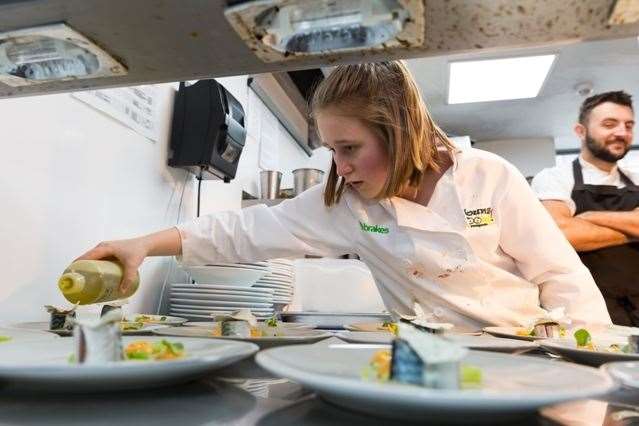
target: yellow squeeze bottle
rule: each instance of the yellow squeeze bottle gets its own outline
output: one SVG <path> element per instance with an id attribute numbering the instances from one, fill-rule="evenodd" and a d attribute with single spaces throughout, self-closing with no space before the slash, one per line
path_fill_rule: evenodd
<path id="1" fill-rule="evenodd" d="M 77 303 L 81 305 L 100 303 L 127 298 L 134 294 L 139 286 L 139 272 L 134 282 L 129 287 L 126 292 L 122 292 L 119 287 L 123 274 L 123 268 L 121 264 L 113 261 L 99 260 L 79 260 L 72 263 L 64 272 L 58 282 L 58 286 L 65 298 L 73 304 Z"/>

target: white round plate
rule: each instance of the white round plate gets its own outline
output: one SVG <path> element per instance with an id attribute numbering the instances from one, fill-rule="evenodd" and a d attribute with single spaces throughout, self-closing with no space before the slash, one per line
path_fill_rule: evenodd
<path id="1" fill-rule="evenodd" d="M 537 342 L 533 342 L 521 340 L 504 338 L 498 338 L 484 335 L 480 336 L 458 334 L 454 334 L 445 334 L 443 337 L 453 342 L 470 349 L 509 353 L 513 352 L 522 353 L 533 350 L 540 348 Z"/>
<path id="2" fill-rule="evenodd" d="M 288 270 L 274 268 L 270 267 L 272 268 L 269 268 L 269 273 L 263 278 L 280 277 L 282 278 L 280 279 L 287 279 L 285 280 L 291 279 L 295 276 L 294 275 L 292 271 Z"/>
<path id="3" fill-rule="evenodd" d="M 254 288 L 268 288 L 274 290 L 274 292 L 278 291 L 283 292 L 292 292 L 293 290 L 292 286 L 288 285 L 284 285 L 268 283 L 256 283 Z"/>
<path id="4" fill-rule="evenodd" d="M 176 312 L 181 315 L 185 315 L 189 317 L 189 319 L 194 319 L 209 320 L 212 318 L 210 314 L 204 313 L 198 312 L 200 313 Z M 264 313 L 265 314 L 259 313 L 255 313 L 254 311 L 253 315 L 260 320 L 265 320 L 273 316 L 274 312 Z M 221 312 L 224 314 L 230 314 L 233 312 L 229 311 L 227 312 Z"/>
<path id="5" fill-rule="evenodd" d="M 169 325 L 179 325 L 185 323 L 187 320 L 184 318 L 173 316 L 150 314 L 133 313 L 125 316 L 125 321 L 136 322 L 139 316 L 147 317 L 141 321 L 146 324 Z"/>
<path id="6" fill-rule="evenodd" d="M 245 297 L 265 299 L 268 299 L 274 296 L 274 290 L 269 293 L 251 293 L 247 292 L 241 293 L 230 293 L 203 291 L 191 291 L 179 289 L 172 289 L 170 293 L 171 295 L 180 294 L 188 295 L 188 298 L 200 298 L 198 299 L 208 298 L 213 299 L 217 297 Z"/>
<path id="7" fill-rule="evenodd" d="M 617 342 L 624 345 L 623 341 L 608 342 L 604 339 L 597 340 L 596 338 L 592 341 L 603 350 L 594 351 L 586 349 L 578 348 L 574 339 L 544 339 L 538 343 L 541 347 L 553 353 L 564 357 L 578 363 L 595 366 L 599 366 L 607 362 L 620 361 L 626 361 L 639 360 L 639 354 L 631 354 L 620 352 L 608 352 L 604 349 L 611 343 Z"/>
<path id="8" fill-rule="evenodd" d="M 316 392 L 334 404 L 380 416 L 425 422 L 431 420 L 447 420 L 463 418 L 490 419 L 533 413 L 542 406 L 576 399 L 589 398 L 607 393 L 615 387 L 611 379 L 600 370 L 568 363 L 561 363 L 539 358 L 472 350 L 462 362 L 481 368 L 483 380 L 480 390 L 451 390 L 431 389 L 413 385 L 369 381 L 362 378 L 362 373 L 367 367 L 374 353 L 380 349 L 380 345 L 358 345 L 343 343 L 336 339 L 330 339 L 317 344 L 286 346 L 262 351 L 256 355 L 256 362 L 263 368 L 278 376 L 287 378 Z"/>
<path id="9" fill-rule="evenodd" d="M 20 344 L 24 342 L 39 341 L 49 341 L 58 339 L 58 336 L 49 332 L 45 331 L 41 328 L 31 327 L 29 325 L 34 323 L 18 323 L 14 324 L 11 324 L 10 327 L 0 327 L 0 336 L 7 339 L 1 339 L 3 340 L 0 344 L 0 348 L 18 343 Z M 48 328 L 48 323 L 44 323 L 46 328 Z"/>
<path id="10" fill-rule="evenodd" d="M 268 289 L 251 287 L 245 288 L 233 286 L 204 285 L 202 284 L 171 284 L 171 289 L 174 290 L 194 292 L 209 292 L 213 293 L 236 294 L 256 294 L 260 293 L 269 294 L 274 290 Z"/>
<path id="11" fill-rule="evenodd" d="M 332 336 L 332 334 L 323 330 L 294 328 L 292 329 L 283 329 L 280 336 L 256 337 L 252 337 L 246 338 L 230 336 L 213 336 L 211 327 L 195 327 L 172 327 L 155 331 L 156 334 L 179 337 L 190 337 L 219 339 L 230 340 L 238 340 L 256 343 L 262 347 L 268 346 L 313 343 Z"/>
<path id="12" fill-rule="evenodd" d="M 74 332 L 71 330 L 49 330 L 49 322 L 24 322 L 11 325 L 13 327 L 25 330 L 38 330 L 41 332 L 48 334 L 53 334 L 60 336 L 71 336 Z M 139 335 L 148 334 L 154 330 L 155 330 L 167 327 L 170 325 L 156 324 L 144 324 L 141 329 L 131 330 L 122 330 L 121 335 Z"/>
<path id="13" fill-rule="evenodd" d="M 523 327 L 484 327 L 483 331 L 497 337 L 502 337 L 521 340 L 532 341 L 543 340 L 546 338 L 518 334 L 519 331 L 525 332 L 527 330 Z"/>
<path id="14" fill-rule="evenodd" d="M 230 307 L 235 307 L 239 308 L 246 307 L 260 307 L 267 308 L 272 306 L 272 302 L 238 302 L 228 301 L 220 302 L 216 300 L 205 299 L 183 298 L 177 298 L 171 297 L 170 300 L 172 305 L 177 304 L 185 304 L 203 306 L 209 306 L 213 305 L 217 306 L 222 305 Z"/>
<path id="15" fill-rule="evenodd" d="M 201 306 L 185 305 L 171 305 L 170 310 L 181 311 L 181 310 L 185 311 L 197 313 L 202 313 L 219 312 L 223 311 L 228 312 L 235 312 L 239 309 L 236 307 L 231 307 L 222 305 L 218 306 L 205 307 Z M 266 308 L 250 308 L 252 313 L 265 313 L 274 311 L 272 307 Z"/>
<path id="16" fill-rule="evenodd" d="M 196 267 L 183 267 L 197 283 L 207 285 L 223 285 L 243 287 L 249 287 L 254 284 L 257 280 L 263 277 L 268 272 L 264 270 L 247 269 L 234 267 L 220 266 L 200 266 Z"/>
<path id="17" fill-rule="evenodd" d="M 175 292 L 171 291 L 171 297 L 186 299 L 186 298 L 191 299 L 217 301 L 255 302 L 267 303 L 272 302 L 273 296 L 261 297 L 252 296 L 246 295 L 237 295 L 215 294 L 203 294 L 191 293 Z"/>
<path id="18" fill-rule="evenodd" d="M 286 286 L 291 287 L 293 284 L 293 280 L 273 279 L 264 278 L 257 281 L 256 284 L 270 284 L 275 285 Z"/>
<path id="19" fill-rule="evenodd" d="M 267 264 L 251 263 L 216 263 L 214 264 L 208 264 L 203 266 L 224 267 L 233 267 L 247 269 L 264 270 L 268 270 L 269 266 Z"/>
<path id="20" fill-rule="evenodd" d="M 74 353 L 74 339 L 58 339 L 53 341 L 27 342 L 18 346 L 3 348 L 3 353 L 0 359 L 0 384 L 5 387 L 61 393 L 72 392 L 113 391 L 117 390 L 149 388 L 170 385 L 194 379 L 208 374 L 214 370 L 231 364 L 254 354 L 259 348 L 255 345 L 244 342 L 181 338 L 179 339 L 163 338 L 172 342 L 180 342 L 185 346 L 186 358 L 169 361 L 125 361 L 106 363 L 102 365 L 83 365 L 69 364 L 68 357 Z M 147 337 L 123 337 L 123 345 L 139 340 L 152 341 L 161 341 L 161 337 L 149 336 Z"/>
<path id="21" fill-rule="evenodd" d="M 293 265 L 294 260 L 290 259 L 283 258 L 279 258 L 277 259 L 272 259 L 268 260 L 269 263 L 287 265 Z"/>
<path id="22" fill-rule="evenodd" d="M 347 342 L 354 343 L 366 343 L 379 344 L 390 345 L 395 336 L 392 333 L 383 331 L 377 332 L 344 331 L 336 334 L 336 336 L 343 340 Z"/>
<path id="23" fill-rule="evenodd" d="M 289 323 L 278 321 L 278 326 L 283 328 L 292 329 L 314 329 L 315 327 L 314 325 L 301 323 Z M 217 323 L 213 321 L 196 321 L 194 322 L 190 321 L 186 323 L 185 322 L 184 326 L 206 327 L 210 327 L 210 328 L 214 327 Z"/>
<path id="24" fill-rule="evenodd" d="M 636 389 L 639 389 L 639 362 L 633 361 L 627 361 L 625 362 L 613 362 L 604 364 L 600 368 L 607 373 L 617 381 L 625 386 Z"/>
<path id="25" fill-rule="evenodd" d="M 522 352 L 537 349 L 539 345 L 535 342 L 529 342 L 520 340 L 499 338 L 484 336 L 477 336 L 454 334 L 445 334 L 442 337 L 469 349 L 493 351 L 498 352 Z M 337 334 L 336 336 L 345 341 L 355 343 L 391 344 L 394 338 L 393 334 L 389 332 L 345 331 Z"/>

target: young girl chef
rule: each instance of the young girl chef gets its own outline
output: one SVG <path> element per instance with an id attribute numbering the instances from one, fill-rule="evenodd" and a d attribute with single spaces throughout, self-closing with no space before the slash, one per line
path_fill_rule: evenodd
<path id="1" fill-rule="evenodd" d="M 561 309 L 573 323 L 611 323 L 603 299 L 590 274 L 520 174 L 511 164 L 488 152 L 472 149 L 458 150 L 433 121 L 420 96 L 416 83 L 402 61 L 338 66 L 317 88 L 311 106 L 322 142 L 334 155 L 326 186 L 318 185 L 272 208 L 263 205 L 205 216 L 166 230 L 133 239 L 104 242 L 82 256 L 85 260 L 115 256 L 126 266 L 122 286 L 127 286 L 146 255 L 179 255 L 183 264 L 194 265 L 223 262 L 241 262 L 283 257 L 300 257 L 309 254 L 327 257 L 356 252 L 372 272 L 386 307 L 392 312 L 411 315 L 416 301 L 432 322 L 450 322 L 462 329 L 477 329 L 488 325 L 511 326 L 526 325 Z"/>

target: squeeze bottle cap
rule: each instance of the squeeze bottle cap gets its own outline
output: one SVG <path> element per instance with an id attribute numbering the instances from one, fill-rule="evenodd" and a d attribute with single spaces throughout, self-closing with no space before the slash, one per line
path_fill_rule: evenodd
<path id="1" fill-rule="evenodd" d="M 86 283 L 85 278 L 82 274 L 75 272 L 68 272 L 61 276 L 58 282 L 58 286 L 63 294 L 76 294 L 82 292 L 84 288 Z"/>

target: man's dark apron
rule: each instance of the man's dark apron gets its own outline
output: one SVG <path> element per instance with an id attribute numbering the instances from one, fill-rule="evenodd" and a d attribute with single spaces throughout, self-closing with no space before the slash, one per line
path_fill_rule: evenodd
<path id="1" fill-rule="evenodd" d="M 630 243 L 617 246 L 608 247 L 591 251 L 578 253 L 583 263 L 588 267 L 603 295 L 614 324 L 639 326 L 639 243 Z M 584 184 L 581 166 L 577 158 L 573 163 L 574 186 L 571 196 L 576 205 L 576 214 L 588 211 L 629 211 L 639 207 L 639 188 L 619 170 L 620 177 L 626 186 L 621 188 L 609 185 L 590 185 Z"/>

